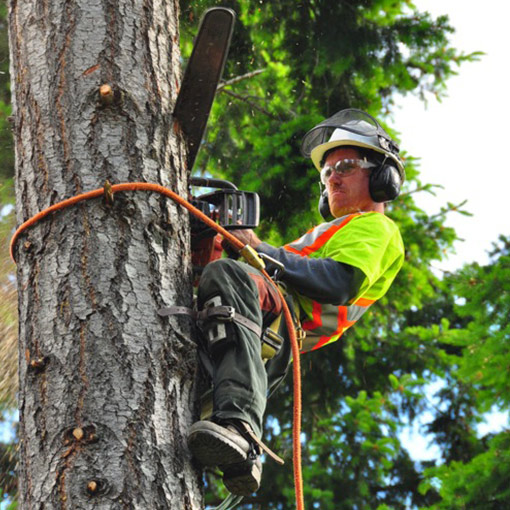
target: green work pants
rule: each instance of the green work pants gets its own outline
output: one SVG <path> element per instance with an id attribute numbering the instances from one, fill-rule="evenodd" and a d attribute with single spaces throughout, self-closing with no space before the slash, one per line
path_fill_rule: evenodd
<path id="1" fill-rule="evenodd" d="M 261 340 L 253 331 L 233 321 L 226 324 L 226 339 L 215 342 L 213 346 L 204 345 L 204 349 L 209 362 L 213 387 L 213 420 L 220 421 L 238 419 L 249 423 L 259 439 L 262 435 L 263 419 L 268 394 L 284 378 L 290 361 L 291 351 L 286 331 L 279 331 L 284 337 L 284 343 L 278 354 L 265 364 L 261 357 Z M 221 305 L 232 306 L 236 312 L 258 324 L 263 330 L 271 324 L 281 311 L 281 299 L 276 290 L 259 271 L 244 263 L 229 259 L 221 259 L 207 265 L 201 275 L 198 290 L 198 309 L 202 310 L 204 302 L 216 296 L 221 296 Z"/>

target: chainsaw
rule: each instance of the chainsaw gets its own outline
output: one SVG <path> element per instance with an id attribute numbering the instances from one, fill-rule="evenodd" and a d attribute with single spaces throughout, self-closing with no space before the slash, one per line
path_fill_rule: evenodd
<path id="1" fill-rule="evenodd" d="M 191 171 L 200 147 L 216 92 L 226 62 L 236 16 L 233 10 L 221 7 L 208 9 L 203 15 L 189 60 L 184 75 L 174 109 L 173 118 L 184 135 L 187 147 L 187 168 Z M 259 223 L 259 198 L 256 193 L 239 190 L 234 184 L 226 180 L 201 177 L 190 177 L 190 203 L 227 230 L 255 228 Z M 221 236 L 191 215 L 191 238 L 192 260 L 195 272 L 198 276 L 207 263 L 222 257 Z M 212 191 L 195 195 L 204 188 L 212 188 Z"/>
<path id="2" fill-rule="evenodd" d="M 259 223 L 259 196 L 254 192 L 241 191 L 232 183 L 226 180 L 200 177 L 192 177 L 190 181 L 191 187 L 214 188 L 213 191 L 194 196 L 191 193 L 191 201 L 194 206 L 227 230 L 244 229 L 249 229 L 257 227 Z M 222 237 L 195 217 L 191 215 L 191 238 L 192 260 L 194 271 L 198 276 L 204 266 L 212 261 L 221 258 L 224 248 L 222 244 Z"/>

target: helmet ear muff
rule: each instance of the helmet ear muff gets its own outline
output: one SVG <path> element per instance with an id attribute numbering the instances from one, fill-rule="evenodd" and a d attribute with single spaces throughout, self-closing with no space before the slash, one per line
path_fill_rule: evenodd
<path id="1" fill-rule="evenodd" d="M 376 202 L 386 202 L 391 201 L 398 197 L 401 187 L 401 178 L 398 169 L 392 164 L 384 162 L 378 167 L 370 172 L 369 190 L 372 199 Z"/>
<path id="2" fill-rule="evenodd" d="M 321 191 L 318 207 L 319 212 L 325 221 L 330 221 L 334 219 L 329 206 L 328 195 L 328 194 L 326 189 L 325 189 Z"/>

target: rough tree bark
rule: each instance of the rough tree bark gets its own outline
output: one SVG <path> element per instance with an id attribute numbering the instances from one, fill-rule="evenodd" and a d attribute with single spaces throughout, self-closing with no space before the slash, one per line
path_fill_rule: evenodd
<path id="1" fill-rule="evenodd" d="M 187 320 L 162 320 L 156 313 L 162 305 L 192 303 L 187 214 L 163 197 L 147 192 L 116 193 L 113 206 L 98 198 L 57 213 L 33 226 L 21 238 L 17 246 L 20 332 L 20 508 L 25 509 L 203 509 L 200 475 L 192 466 L 184 439 L 193 411 L 196 357 Z M 110 182 L 143 181 L 163 184 L 186 196 L 187 182 L 182 139 L 172 131 L 171 114 L 179 83 L 178 0 L 70 0 L 63 2 L 10 0 L 9 12 L 16 162 L 17 223 L 58 201 Z M 110 84 L 115 95 L 101 103 L 97 92 L 102 84 Z"/>

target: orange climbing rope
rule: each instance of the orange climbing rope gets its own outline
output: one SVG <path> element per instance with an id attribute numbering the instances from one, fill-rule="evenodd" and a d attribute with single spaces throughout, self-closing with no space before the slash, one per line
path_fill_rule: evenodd
<path id="1" fill-rule="evenodd" d="M 19 237 L 25 230 L 50 214 L 81 202 L 102 196 L 112 199 L 114 193 L 124 191 L 133 191 L 142 190 L 156 192 L 166 196 L 185 208 L 215 231 L 220 234 L 245 257 L 248 262 L 258 268 L 277 290 L 283 304 L 283 311 L 290 339 L 293 359 L 293 382 L 294 390 L 293 425 L 293 465 L 296 501 L 296 510 L 304 510 L 304 504 L 301 459 L 301 381 L 299 345 L 290 310 L 278 286 L 264 269 L 264 264 L 253 249 L 245 245 L 234 236 L 176 193 L 166 187 L 151 183 L 136 182 L 111 185 L 107 183 L 104 187 L 80 194 L 55 204 L 45 209 L 24 222 L 15 232 L 10 243 L 10 255 L 14 262 L 14 250 Z"/>

